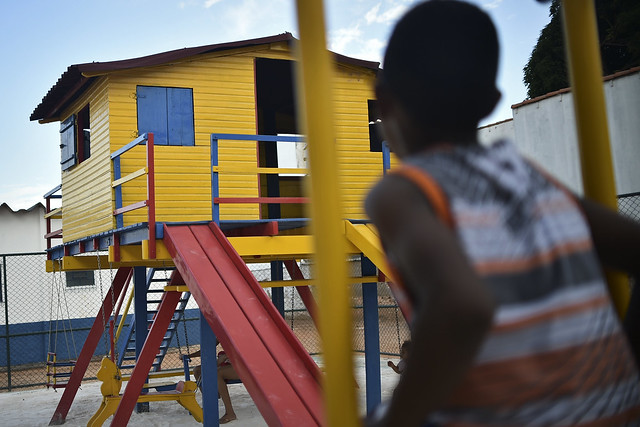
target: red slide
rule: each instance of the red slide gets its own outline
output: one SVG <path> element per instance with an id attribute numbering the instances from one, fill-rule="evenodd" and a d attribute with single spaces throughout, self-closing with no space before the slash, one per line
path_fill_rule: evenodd
<path id="1" fill-rule="evenodd" d="M 180 273 L 204 316 L 220 341 L 241 379 L 268 425 L 299 426 L 322 425 L 320 370 L 290 329 L 244 262 L 215 223 L 208 224 L 164 226 L 164 241 Z"/>

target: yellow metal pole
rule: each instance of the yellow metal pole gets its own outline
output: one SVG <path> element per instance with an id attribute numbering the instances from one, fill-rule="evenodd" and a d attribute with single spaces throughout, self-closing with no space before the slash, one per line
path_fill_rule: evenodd
<path id="1" fill-rule="evenodd" d="M 115 336 L 115 341 L 118 342 L 119 338 L 129 311 L 134 295 L 134 290 L 132 286 L 132 290 L 130 295 L 127 301 L 124 312 L 122 315 L 121 320 L 119 323 Z"/>
<path id="2" fill-rule="evenodd" d="M 331 426 L 358 426 L 356 398 L 353 379 L 353 366 L 351 350 L 351 323 L 350 293 L 347 281 L 346 250 L 338 177 L 332 99 L 332 64 L 326 45 L 323 0 L 297 0 L 298 29 L 300 33 L 298 87 L 299 111 L 308 141 L 311 183 L 311 214 L 317 277 L 319 284 L 319 327 L 323 345 L 323 358 L 325 371 L 323 388 L 325 408 L 325 424 Z"/>
<path id="3" fill-rule="evenodd" d="M 616 193 L 602 79 L 602 68 L 597 30 L 595 8 L 593 0 L 563 0 L 564 32 L 567 46 L 569 70 L 573 93 L 583 181 L 586 196 L 617 211 Z M 628 304 L 630 291 L 628 284 L 622 275 L 608 271 L 607 277 L 610 292 L 619 315 L 624 315 Z"/>

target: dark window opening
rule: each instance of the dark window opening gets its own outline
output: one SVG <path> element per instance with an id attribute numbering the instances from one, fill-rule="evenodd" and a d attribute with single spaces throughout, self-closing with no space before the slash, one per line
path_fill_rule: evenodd
<path id="1" fill-rule="evenodd" d="M 368 111 L 369 127 L 370 149 L 371 152 L 382 152 L 382 148 L 383 136 L 381 128 L 382 124 L 377 103 L 377 100 L 368 100 Z"/>
<path id="2" fill-rule="evenodd" d="M 61 162 L 62 170 L 65 171 L 89 158 L 91 153 L 90 148 L 90 117 L 89 104 L 88 104 L 76 114 L 70 116 L 62 122 L 60 127 L 61 141 L 60 145 L 61 151 Z"/>
<path id="3" fill-rule="evenodd" d="M 90 123 L 89 106 L 88 104 L 77 114 L 77 148 L 78 164 L 89 158 L 91 154 L 90 149 Z"/>
<path id="4" fill-rule="evenodd" d="M 65 272 L 66 276 L 66 287 L 80 287 L 95 286 L 95 280 L 94 273 L 91 269 L 86 271 L 69 271 Z"/>
<path id="5" fill-rule="evenodd" d="M 137 107 L 138 135 L 154 132 L 154 145 L 195 146 L 193 90 L 189 88 L 180 88 L 137 86 Z"/>
<path id="6" fill-rule="evenodd" d="M 293 69 L 295 65 L 294 61 L 257 58 L 255 62 L 255 69 L 257 116 L 257 125 L 258 133 L 264 135 L 299 134 Z M 302 197 L 304 193 L 303 182 L 303 176 L 260 175 L 260 192 L 261 196 L 278 197 Z M 295 153 L 296 149 L 294 143 L 260 142 L 258 146 L 260 167 L 292 167 L 285 165 L 279 165 L 279 159 L 283 159 L 284 150 Z M 303 204 L 270 204 L 262 206 L 261 218 L 300 218 L 305 216 Z"/>

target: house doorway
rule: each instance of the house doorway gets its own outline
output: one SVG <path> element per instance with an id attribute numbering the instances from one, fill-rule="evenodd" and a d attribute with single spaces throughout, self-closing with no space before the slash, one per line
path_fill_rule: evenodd
<path id="1" fill-rule="evenodd" d="M 301 132 L 298 126 L 294 81 L 293 76 L 295 63 L 291 61 L 262 58 L 256 58 L 255 63 L 256 96 L 257 110 L 257 125 L 258 133 L 264 135 L 297 135 Z M 301 168 L 306 166 L 306 143 L 258 142 L 259 166 L 264 167 Z M 300 197 L 304 196 L 303 187 L 304 174 L 299 174 L 260 175 L 260 195 L 271 197 Z M 303 204 L 269 204 L 262 206 L 261 217 L 273 219 L 280 218 L 301 218 L 306 216 Z"/>

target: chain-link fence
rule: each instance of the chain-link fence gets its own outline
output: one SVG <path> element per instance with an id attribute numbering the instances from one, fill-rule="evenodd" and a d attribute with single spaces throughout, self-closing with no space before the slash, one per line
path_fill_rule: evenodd
<path id="1" fill-rule="evenodd" d="M 637 221 L 640 221 L 640 191 L 635 193 L 631 193 L 620 195 L 618 197 L 618 206 L 619 212 Z"/>
<path id="2" fill-rule="evenodd" d="M 45 268 L 46 257 L 44 253 L 0 255 L 0 306 L 2 313 L 0 324 L 0 391 L 8 391 L 30 387 L 41 387 L 53 382 L 53 377 L 47 377 L 47 353 L 55 353 L 59 365 L 77 358 L 95 320 L 107 326 L 112 313 L 105 313 L 96 317 L 105 298 L 114 298 L 113 305 L 117 307 L 119 299 L 110 292 L 110 285 L 116 273 L 105 266 L 99 271 L 46 273 Z M 161 365 L 162 370 L 176 369 L 181 372 L 183 367 L 182 356 L 199 349 L 199 311 L 192 297 L 184 308 L 182 319 L 174 325 L 171 342 Z M 407 326 L 385 283 L 378 283 L 380 345 L 382 354 L 398 355 L 400 345 L 409 335 Z M 321 351 L 320 339 L 315 324 L 296 289 L 292 287 L 284 287 L 282 293 L 285 319 L 306 349 L 313 355 Z M 362 285 L 352 284 L 354 351 L 364 351 L 362 295 Z M 170 277 L 171 270 L 158 269 L 153 277 L 157 284 L 150 283 L 147 309 L 151 318 L 160 298 L 152 293 L 154 287 L 161 290 Z M 94 380 L 102 357 L 108 354 L 110 342 L 106 333 L 100 341 L 85 375 L 85 380 Z M 273 277 L 271 264 L 251 264 L 250 267 L 258 281 L 267 282 Z M 119 320 L 115 322 L 116 329 L 135 286 L 130 285 L 122 300 Z M 360 263 L 358 258 L 349 262 L 351 276 L 360 278 Z M 310 278 L 310 263 L 304 260 L 299 265 L 304 277 Z M 124 331 L 132 322 L 132 313 L 122 323 Z M 68 372 L 69 368 L 57 367 L 57 374 Z M 287 270 L 283 269 L 282 279 L 289 280 Z M 127 340 L 127 335 L 123 332 L 118 340 Z M 271 296 L 271 288 L 266 288 L 266 292 Z M 121 346 L 116 342 L 116 354 Z M 67 381 L 63 376 L 59 381 Z"/>

